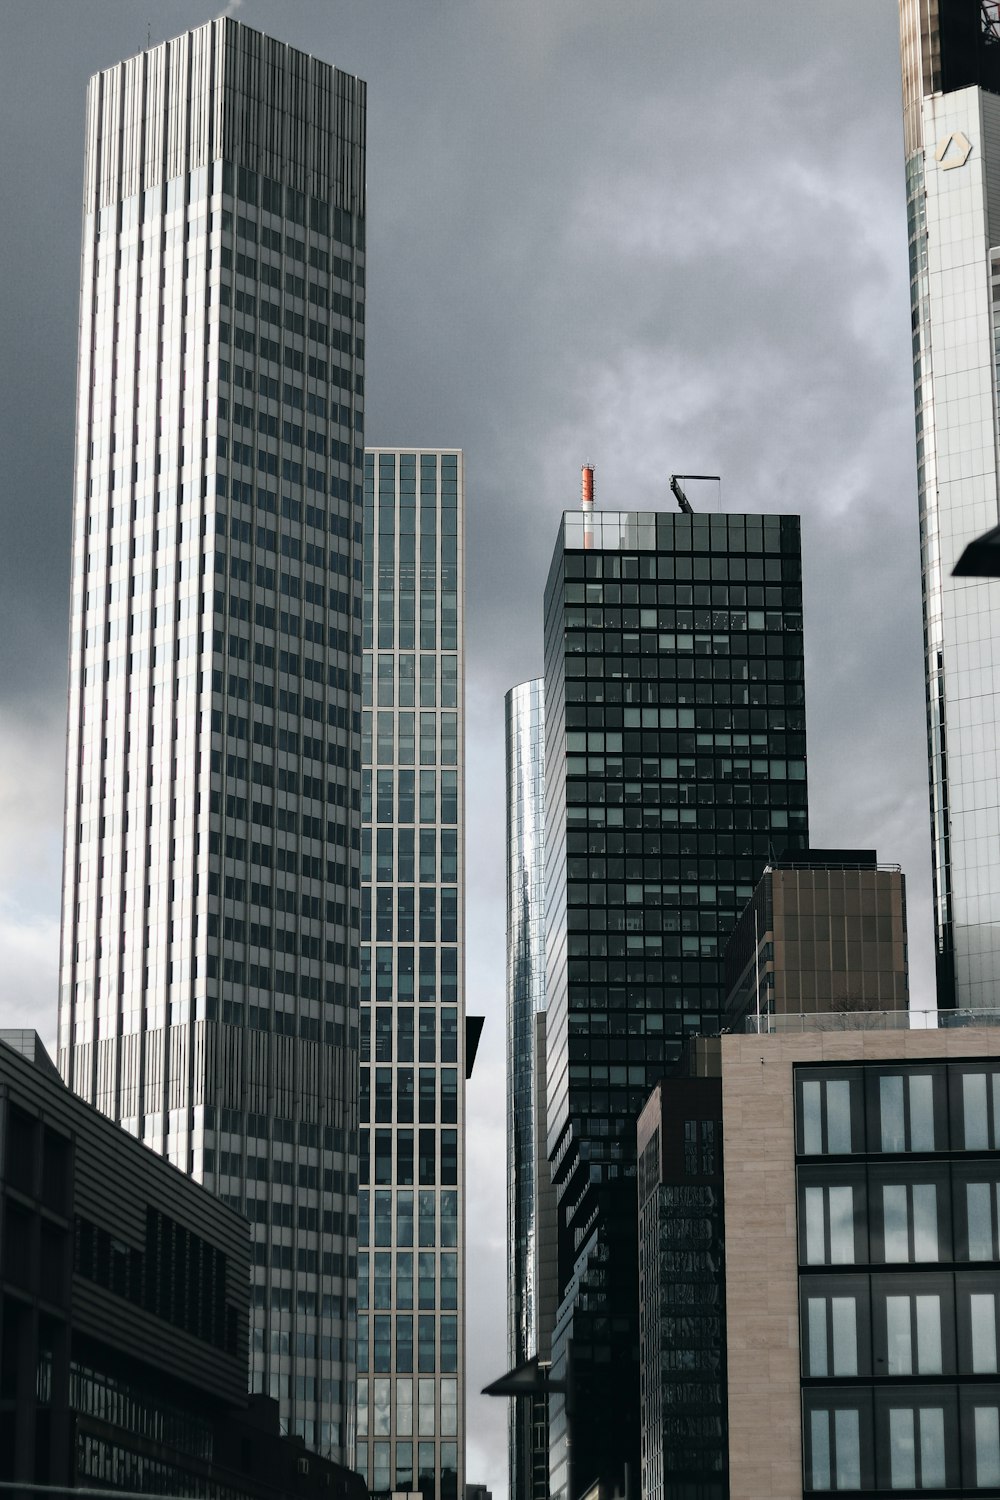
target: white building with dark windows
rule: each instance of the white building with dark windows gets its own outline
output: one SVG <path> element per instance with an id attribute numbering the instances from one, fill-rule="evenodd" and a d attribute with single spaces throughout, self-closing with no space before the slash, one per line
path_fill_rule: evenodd
<path id="1" fill-rule="evenodd" d="M 939 1006 L 991 1006 L 1000 977 L 1000 815 L 995 747 L 1000 727 L 1000 696 L 995 688 L 1000 660 L 1000 583 L 983 578 L 952 578 L 952 570 L 968 544 L 998 523 L 997 394 L 1000 261 L 1000 9 L 994 0 L 900 0 L 921 554 L 934 887 Z"/>
<path id="2" fill-rule="evenodd" d="M 373 1494 L 418 1490 L 425 1500 L 461 1500 L 465 1490 L 464 1293 L 465 1081 L 473 1049 L 466 1050 L 464 972 L 464 461 L 461 450 L 373 448 L 365 453 L 364 528 L 361 939 L 361 1098 L 358 1317 L 357 1463 Z"/>
<path id="3" fill-rule="evenodd" d="M 247 1215 L 253 1223 L 251 1389 L 277 1398 L 284 1429 L 336 1459 L 353 1460 L 355 1391 L 361 589 L 365 253 L 365 83 L 225 17 L 95 75 L 88 90 L 84 166 L 82 285 L 73 546 L 64 887 L 58 1050 L 61 1074 L 79 1094 Z"/>

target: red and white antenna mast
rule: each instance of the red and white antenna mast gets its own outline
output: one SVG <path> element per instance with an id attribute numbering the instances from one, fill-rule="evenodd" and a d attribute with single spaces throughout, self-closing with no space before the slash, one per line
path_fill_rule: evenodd
<path id="1" fill-rule="evenodd" d="M 581 506 L 584 516 L 584 549 L 593 549 L 594 543 L 593 519 L 594 511 L 594 468 L 592 464 L 585 464 L 581 470 Z"/>

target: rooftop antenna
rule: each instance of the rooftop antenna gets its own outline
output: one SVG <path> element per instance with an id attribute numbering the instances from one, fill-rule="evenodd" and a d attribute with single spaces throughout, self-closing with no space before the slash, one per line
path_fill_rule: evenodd
<path id="1" fill-rule="evenodd" d="M 581 473 L 581 507 L 584 517 L 584 549 L 592 549 L 594 542 L 593 522 L 594 508 L 594 468 L 592 464 L 587 463 L 582 466 Z"/>
<path id="2" fill-rule="evenodd" d="M 720 486 L 720 497 L 721 495 L 721 476 L 714 476 L 690 474 L 670 475 L 669 485 L 682 513 L 691 515 L 695 513 L 680 482 L 681 480 L 710 481 L 716 483 Z"/>

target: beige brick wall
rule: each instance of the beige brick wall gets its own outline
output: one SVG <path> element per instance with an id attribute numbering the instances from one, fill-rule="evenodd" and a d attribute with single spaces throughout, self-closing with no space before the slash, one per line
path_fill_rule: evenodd
<path id="1" fill-rule="evenodd" d="M 722 1038 L 723 1111 L 725 1148 L 726 1290 L 729 1390 L 730 1500 L 802 1500 L 796 1226 L 792 1070 L 795 1062 L 918 1061 L 1000 1054 L 1000 1028 L 958 1028 L 950 1030 L 818 1032 L 776 1036 L 729 1036 Z"/>

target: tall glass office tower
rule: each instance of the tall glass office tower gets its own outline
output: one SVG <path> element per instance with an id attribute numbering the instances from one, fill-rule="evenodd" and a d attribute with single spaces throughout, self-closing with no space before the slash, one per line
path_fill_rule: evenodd
<path id="1" fill-rule="evenodd" d="M 373 1494 L 419 1490 L 426 1500 L 460 1500 L 464 1495 L 464 1105 L 465 1059 L 463 821 L 464 466 L 461 451 L 377 449 L 365 453 L 362 790 L 361 1105 L 358 1366 L 358 1465 Z"/>
<path id="2" fill-rule="evenodd" d="M 548 1359 L 555 1306 L 554 1228 L 545 1134 L 544 712 L 544 683 L 540 678 L 511 688 L 506 697 L 507 859 L 507 1080 L 508 1359 L 512 1370 L 534 1358 Z M 510 1403 L 509 1462 L 512 1500 L 544 1500 L 548 1492 L 548 1429 L 546 1397 L 541 1390 Z"/>
<path id="3" fill-rule="evenodd" d="M 87 98 L 59 1037 L 59 1068 L 75 1091 L 245 1212 L 253 1222 L 252 1388 L 276 1396 L 286 1430 L 348 1463 L 354 1456 L 356 1254 L 362 458 L 364 371 L 365 84 L 230 19 L 219 19 L 93 77 Z"/>
<path id="4" fill-rule="evenodd" d="M 724 944 L 771 854 L 807 847 L 806 759 L 799 519 L 793 515 L 606 513 L 564 515 L 545 592 L 545 870 L 548 1156 L 559 1207 L 559 1306 L 552 1346 L 553 1378 L 572 1386 L 572 1410 L 560 1393 L 551 1395 L 551 1495 L 569 1500 L 596 1481 L 624 1488 L 639 1472 L 638 1308 L 635 1125 L 646 1099 L 669 1065 L 679 1059 L 685 1037 L 721 1028 Z"/>
<path id="5" fill-rule="evenodd" d="M 967 544 L 998 522 L 997 453 L 997 382 L 1000 360 L 1000 7 L 985 0 L 900 0 L 925 657 L 926 693 L 939 1006 L 990 1006 L 1000 981 L 1000 808 L 997 797 L 997 741 L 1000 734 L 1000 583 L 952 578 L 952 568 Z"/>

